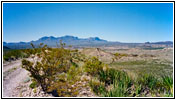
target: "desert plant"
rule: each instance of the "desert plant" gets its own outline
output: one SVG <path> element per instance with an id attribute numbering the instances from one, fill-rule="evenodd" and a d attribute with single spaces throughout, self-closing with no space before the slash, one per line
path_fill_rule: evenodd
<path id="1" fill-rule="evenodd" d="M 93 76 L 96 76 L 103 70 L 104 64 L 100 61 L 97 59 L 99 58 L 93 57 L 89 59 L 85 62 L 84 68 L 85 66 L 85 71 L 89 74 Z"/>
<path id="2" fill-rule="evenodd" d="M 139 78 L 141 79 L 138 79 L 138 83 L 143 85 L 145 89 L 147 87 L 151 89 L 149 90 L 153 90 L 157 88 L 159 83 L 159 80 L 152 75 L 150 74 L 144 74 L 144 75 Z"/>
<path id="3" fill-rule="evenodd" d="M 28 86 L 33 89 L 33 88 L 37 87 L 37 83 L 38 82 L 34 81 Z"/>
<path id="4" fill-rule="evenodd" d="M 114 55 L 116 59 L 119 59 L 123 57 L 127 57 L 128 55 L 129 54 L 121 53 L 115 53 Z"/>
<path id="5" fill-rule="evenodd" d="M 21 58 L 26 58 L 30 56 L 25 52 L 25 50 L 24 49 L 20 49 L 18 50 L 4 50 L 3 54 L 3 58 L 6 62 L 7 61 L 13 60 Z"/>
<path id="6" fill-rule="evenodd" d="M 173 78 L 169 76 L 162 76 L 162 84 L 165 89 L 169 95 L 172 94 L 173 94 Z"/>
<path id="7" fill-rule="evenodd" d="M 73 61 L 72 57 L 71 50 L 67 49 L 64 49 L 65 44 L 60 43 L 61 47 L 59 48 L 51 48 L 47 47 L 47 45 L 40 44 L 40 48 L 37 49 L 32 45 L 34 49 L 33 50 L 29 50 L 36 54 L 36 56 L 38 59 L 37 61 L 31 62 L 27 60 L 23 59 L 22 62 L 22 67 L 29 71 L 31 73 L 31 77 L 32 77 L 41 85 L 42 89 L 46 92 L 57 91 L 57 96 L 75 96 L 76 92 L 75 87 L 72 87 L 72 84 L 73 85 L 78 81 L 77 76 L 79 73 L 77 64 Z M 70 80 L 74 80 L 75 81 L 70 81 Z"/>
<path id="8" fill-rule="evenodd" d="M 123 97 L 127 96 L 127 89 L 124 83 L 122 82 L 118 82 L 117 86 L 115 87 L 111 90 L 107 92 L 105 96 L 108 97 Z"/>
<path id="9" fill-rule="evenodd" d="M 107 91 L 106 90 L 105 86 L 102 82 L 95 80 L 91 80 L 89 83 L 90 86 L 93 91 L 94 92 L 98 95 L 105 95 Z"/>
<path id="10" fill-rule="evenodd" d="M 124 72 L 113 69 L 110 69 L 109 72 L 109 76 L 112 81 L 113 87 L 113 89 L 108 92 L 106 96 L 119 97 L 121 97 L 128 96 L 128 92 L 127 91 L 130 86 L 131 88 L 132 83 L 130 82 L 132 82 L 128 75 Z"/>
<path id="11" fill-rule="evenodd" d="M 76 77 L 75 74 L 70 75 L 73 76 L 71 77 L 75 77 L 75 79 L 70 78 L 70 77 L 71 76 L 65 73 L 63 73 L 57 76 L 57 80 L 56 80 L 52 83 L 50 85 L 48 89 L 48 92 L 51 92 L 56 91 L 57 93 L 56 97 L 57 96 L 69 97 L 73 97 L 77 95 L 78 94 L 78 90 L 79 86 L 76 85 L 76 81 L 77 83 L 79 79 L 77 78 Z"/>
<path id="12" fill-rule="evenodd" d="M 102 82 L 104 83 L 104 87 L 107 86 L 105 87 L 112 85 L 113 87 L 112 89 L 108 90 L 105 89 L 107 88 L 100 89 L 103 91 L 99 92 L 99 90 L 98 92 L 99 88 L 102 88 L 99 86 L 103 86 L 101 85 L 97 85 L 95 84 L 93 88 L 94 92 L 96 92 L 101 93 L 98 95 L 101 95 L 109 97 L 119 97 L 128 96 L 128 88 L 131 87 L 132 83 L 131 79 L 128 76 L 125 72 L 120 71 L 110 68 L 109 67 L 106 71 L 101 71 L 99 74 L 99 78 L 101 83 Z"/>

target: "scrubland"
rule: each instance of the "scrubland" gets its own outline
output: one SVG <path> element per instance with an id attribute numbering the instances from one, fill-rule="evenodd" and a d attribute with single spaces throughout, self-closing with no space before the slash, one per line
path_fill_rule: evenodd
<path id="1" fill-rule="evenodd" d="M 26 49 L 22 50 L 10 51 L 4 53 L 4 64 L 15 59 L 22 59 L 19 67 L 28 71 L 28 74 L 19 87 L 20 89 L 17 94 L 12 96 L 19 96 L 24 97 L 28 96 L 32 97 L 36 97 L 40 96 L 45 97 L 51 96 L 58 97 L 173 97 L 173 48 L 144 49 L 140 48 L 129 48 L 121 49 L 113 47 L 91 48 L 75 49 L 71 49 L 72 47 L 65 49 L 65 44 L 61 42 L 57 48 L 51 48 L 46 45 L 42 44 L 38 47 L 33 46 L 33 49 Z M 17 67 L 13 67 L 3 72 L 4 83 L 8 81 L 13 78 L 4 79 L 19 68 Z M 5 64 L 3 69 L 6 69 Z M 20 91 L 25 88 L 25 91 Z"/>

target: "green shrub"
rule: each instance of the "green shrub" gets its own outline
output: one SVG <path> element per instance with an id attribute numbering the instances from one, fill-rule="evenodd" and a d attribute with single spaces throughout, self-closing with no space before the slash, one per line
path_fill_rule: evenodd
<path id="1" fill-rule="evenodd" d="M 65 73 L 61 73 L 63 74 L 58 75 L 57 79 L 58 78 L 53 84 L 52 82 L 48 88 L 49 93 L 51 91 L 57 91 L 57 96 L 62 97 L 74 97 L 78 95 L 78 90 L 79 86 L 78 86 L 74 83 L 78 82 L 79 78 L 76 78 L 73 74 L 73 77 L 75 77 L 75 79 L 73 79 L 66 75 L 68 74 Z"/>
<path id="2" fill-rule="evenodd" d="M 115 87 L 111 90 L 107 92 L 105 96 L 108 97 L 124 97 L 128 96 L 127 93 L 127 88 L 124 82 L 120 81 L 122 82 L 118 82 L 117 86 Z"/>
<path id="3" fill-rule="evenodd" d="M 116 59 L 118 58 L 127 57 L 128 55 L 129 54 L 121 53 L 116 53 L 113 55 L 117 58 Z"/>
<path id="4" fill-rule="evenodd" d="M 150 90 L 153 90 L 157 88 L 158 88 L 158 84 L 160 84 L 158 79 L 154 77 L 155 76 L 148 74 L 146 74 L 142 76 L 141 77 L 138 81 L 139 84 L 143 84 L 141 85 L 144 86 L 145 89 L 147 87 L 150 88 Z"/>
<path id="5" fill-rule="evenodd" d="M 113 89 L 108 92 L 107 93 L 105 96 L 116 97 L 123 97 L 128 96 L 128 91 L 127 91 L 130 86 L 131 88 L 132 82 L 128 75 L 124 72 L 113 69 L 109 69 L 108 72 L 110 79 L 111 80 L 113 85 Z"/>
<path id="6" fill-rule="evenodd" d="M 129 86 L 131 84 L 131 80 L 125 72 L 119 71 L 112 68 L 108 68 L 106 71 L 101 71 L 99 75 L 100 81 L 102 81 L 106 83 L 107 84 L 112 84 L 116 85 L 113 83 L 116 83 L 118 81 L 125 81 Z"/>
<path id="7" fill-rule="evenodd" d="M 162 84 L 165 89 L 166 90 L 168 95 L 170 96 L 173 95 L 173 78 L 170 76 L 162 76 Z"/>
<path id="8" fill-rule="evenodd" d="M 97 59 L 99 58 L 93 57 L 92 58 L 87 60 L 85 63 L 84 68 L 85 66 L 85 71 L 89 74 L 93 76 L 97 76 L 103 69 L 104 65 L 105 66 L 102 62 Z"/>
<path id="9" fill-rule="evenodd" d="M 90 84 L 92 88 L 92 89 L 96 94 L 100 96 L 111 97 L 126 97 L 133 96 L 131 97 L 147 96 L 148 94 L 154 96 L 161 96 L 172 97 L 173 95 L 173 78 L 169 76 L 164 76 L 161 78 L 156 77 L 150 74 L 142 74 L 135 80 L 131 80 L 129 76 L 128 76 L 126 72 L 121 71 L 111 68 L 109 68 L 105 71 L 100 71 L 98 75 L 98 80 L 99 78 L 100 82 L 95 82 Z M 110 90 L 104 87 L 111 87 L 109 86 L 113 86 Z M 104 84 L 104 85 L 100 85 L 102 84 Z M 101 84 L 100 83 L 101 81 Z"/>
<path id="10" fill-rule="evenodd" d="M 100 82 L 93 80 L 92 79 L 89 83 L 91 88 L 93 91 L 94 92 L 98 95 L 105 95 L 106 93 L 107 92 L 104 84 Z"/>
<path id="11" fill-rule="evenodd" d="M 78 80 L 79 82 L 79 76 L 78 78 L 80 71 L 78 70 L 80 70 L 78 66 L 73 60 L 74 56 L 73 58 L 72 51 L 68 49 L 64 49 L 64 44 L 61 43 L 61 47 L 59 48 L 51 48 L 47 47 L 47 45 L 40 44 L 40 48 L 36 49 L 35 48 L 34 45 L 32 45 L 34 48 L 33 50 L 29 50 L 30 52 L 38 54 L 36 55 L 40 60 L 41 61 L 36 61 L 36 63 L 23 59 L 22 62 L 22 68 L 24 68 L 30 72 L 31 73 L 31 77 L 35 79 L 41 86 L 44 91 L 53 93 L 53 91 L 57 91 L 57 95 L 55 96 L 75 96 L 78 94 L 77 87 L 77 86 L 72 87 Z"/>
<path id="12" fill-rule="evenodd" d="M 29 85 L 30 89 L 31 87 L 32 89 L 37 87 L 37 83 L 38 82 L 34 81 Z"/>
<path id="13" fill-rule="evenodd" d="M 142 85 L 141 84 L 137 84 L 136 86 L 135 84 L 135 95 L 140 95 L 140 94 L 142 91 Z"/>
<path id="14" fill-rule="evenodd" d="M 131 87 L 132 83 L 131 79 L 128 76 L 125 72 L 120 71 L 110 68 L 109 67 L 106 71 L 102 71 L 99 73 L 99 77 L 100 81 L 104 83 L 105 85 L 104 84 L 102 89 L 102 85 L 96 84 L 94 82 L 94 88 L 92 85 L 94 92 L 101 93 L 98 95 L 102 95 L 108 97 L 121 97 L 128 96 L 128 88 Z M 106 90 L 105 86 L 111 86 L 112 84 L 113 88 L 109 90 Z"/>
<path id="15" fill-rule="evenodd" d="M 107 83 L 109 83 L 107 82 L 111 81 L 107 72 L 108 71 L 100 71 L 99 76 L 100 81 Z M 112 82 L 110 82 L 110 83 L 111 83 Z"/>

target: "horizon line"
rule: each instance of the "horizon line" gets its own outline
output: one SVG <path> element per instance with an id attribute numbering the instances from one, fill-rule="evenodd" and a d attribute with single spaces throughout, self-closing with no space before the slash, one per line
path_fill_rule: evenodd
<path id="1" fill-rule="evenodd" d="M 138 42 L 128 42 L 116 41 L 112 41 L 106 40 L 97 36 L 91 37 L 81 38 L 77 36 L 69 35 L 58 36 L 54 36 L 50 35 L 51 36 L 42 36 L 42 37 L 37 39 L 37 40 L 26 41 L 25 43 L 32 42 L 32 41 L 36 41 L 44 37 L 52 37 L 56 38 L 69 36 L 72 37 L 77 37 L 79 39 L 85 39 L 94 38 L 98 38 L 102 40 L 104 40 L 108 42 L 114 42 L 127 43 L 143 43 L 150 42 L 148 43 L 161 42 L 173 42 L 173 40 L 166 40 L 156 41 L 152 41 Z M 4 42 L 7 43 L 18 43 L 23 42 L 25 41 L 11 42 L 7 42 L 3 40 L 3 44 Z"/>

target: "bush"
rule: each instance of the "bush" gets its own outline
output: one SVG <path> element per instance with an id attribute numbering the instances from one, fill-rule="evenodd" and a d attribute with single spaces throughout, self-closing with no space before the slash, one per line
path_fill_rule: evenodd
<path id="1" fill-rule="evenodd" d="M 147 88 L 146 87 L 150 88 L 150 90 L 153 90 L 159 87 L 157 86 L 160 84 L 158 79 L 153 76 L 149 74 L 146 74 L 142 76 L 140 77 L 142 78 L 138 79 L 138 84 L 142 84 L 143 88 Z"/>
<path id="2" fill-rule="evenodd" d="M 89 74 L 93 76 L 98 76 L 96 75 L 100 74 L 101 71 L 103 71 L 103 67 L 105 66 L 102 62 L 97 59 L 99 58 L 93 57 L 92 58 L 87 60 L 85 63 L 84 68 L 85 66 L 85 71 Z"/>
<path id="3" fill-rule="evenodd" d="M 106 93 L 107 92 L 104 84 L 100 82 L 95 80 L 91 80 L 89 83 L 91 88 L 93 91 L 94 92 L 98 95 L 105 95 Z"/>
<path id="4" fill-rule="evenodd" d="M 113 69 L 109 69 L 108 72 L 109 77 L 111 81 L 111 84 L 113 84 L 113 89 L 108 92 L 107 93 L 105 96 L 116 97 L 123 97 L 128 96 L 128 92 L 127 94 L 128 91 L 127 91 L 130 86 L 131 88 L 132 82 L 131 80 L 125 72 L 120 71 Z"/>
<path id="5" fill-rule="evenodd" d="M 128 55 L 129 54 L 121 53 L 116 53 L 114 54 L 116 58 L 127 57 Z"/>
<path id="6" fill-rule="evenodd" d="M 33 89 L 33 88 L 37 87 L 37 83 L 38 82 L 34 81 L 28 86 Z"/>
<path id="7" fill-rule="evenodd" d="M 77 65 L 73 60 L 74 57 L 72 57 L 71 50 L 65 49 L 64 48 L 62 42 L 60 48 L 51 48 L 47 47 L 47 45 L 40 44 L 40 47 L 42 48 L 35 49 L 34 45 L 33 44 L 34 49 L 29 51 L 31 51 L 37 54 L 38 59 L 39 60 L 35 62 L 31 62 L 27 60 L 23 59 L 22 62 L 22 67 L 29 71 L 31 73 L 31 77 L 32 77 L 40 84 L 42 88 L 45 92 L 49 92 L 53 93 L 55 92 L 58 94 L 55 96 L 74 96 L 77 94 L 76 85 L 75 87 L 71 87 L 79 80 L 78 76 L 80 71 L 79 72 L 79 68 Z"/>
<path id="8" fill-rule="evenodd" d="M 91 86 L 93 89 L 93 91 L 100 95 L 108 97 L 121 97 L 128 96 L 128 88 L 131 87 L 132 83 L 131 79 L 128 76 L 125 72 L 120 71 L 110 68 L 109 68 L 105 71 L 100 71 L 99 75 L 99 79 L 101 83 L 102 84 L 98 83 L 100 84 L 94 82 L 94 84 L 92 81 Z M 104 87 L 108 87 L 112 85 L 113 86 L 112 89 L 108 90 Z M 103 84 L 105 85 L 102 85 Z"/>
<path id="9" fill-rule="evenodd" d="M 75 80 L 71 78 L 70 80 L 70 77 L 65 73 L 61 73 L 63 74 L 58 75 L 58 79 L 49 86 L 48 91 L 51 92 L 56 91 L 57 93 L 56 97 L 57 96 L 62 97 L 73 97 L 77 95 L 78 93 L 78 87 L 80 87 L 74 84 L 80 79 L 76 78 L 75 79 Z M 74 75 L 73 77 L 75 77 Z"/>
<path id="10" fill-rule="evenodd" d="M 173 78 L 170 76 L 162 76 L 162 84 L 163 86 L 167 92 L 167 94 L 172 96 L 173 94 Z"/>

